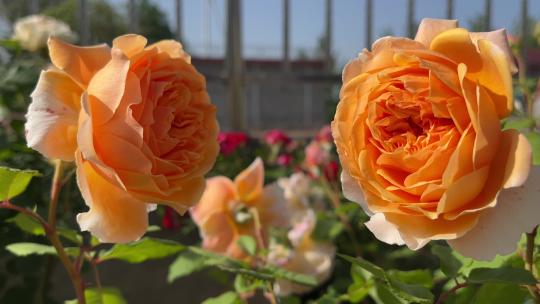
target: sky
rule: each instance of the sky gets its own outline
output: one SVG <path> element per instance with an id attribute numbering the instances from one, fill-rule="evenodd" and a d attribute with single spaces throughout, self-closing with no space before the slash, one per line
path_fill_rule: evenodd
<path id="1" fill-rule="evenodd" d="M 242 0 L 243 50 L 246 57 L 280 58 L 282 51 L 282 0 Z M 183 0 L 183 37 L 191 52 L 201 55 L 219 55 L 224 53 L 224 48 L 226 9 L 226 0 Z M 365 0 L 333 0 L 333 11 L 332 48 L 340 63 L 352 58 L 365 47 Z M 290 0 L 290 33 L 291 55 L 296 57 L 301 50 L 311 52 L 316 47 L 318 39 L 324 32 L 324 0 Z M 407 0 L 374 0 L 373 39 L 391 33 L 402 37 L 407 34 L 406 17 Z M 520 0 L 492 0 L 492 28 L 506 28 L 510 31 L 514 30 L 520 19 Z M 460 21 L 461 26 L 469 26 L 469 21 L 483 12 L 484 0 L 454 0 L 454 17 Z M 425 17 L 445 18 L 446 0 L 416 0 L 416 20 L 418 21 Z M 172 26 L 174 21 L 174 0 L 150 0 L 167 12 Z M 529 0 L 529 15 L 540 20 L 540 0 Z"/>

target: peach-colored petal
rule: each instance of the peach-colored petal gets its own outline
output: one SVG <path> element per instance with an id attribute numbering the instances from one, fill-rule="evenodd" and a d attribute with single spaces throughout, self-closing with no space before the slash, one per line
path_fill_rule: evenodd
<path id="1" fill-rule="evenodd" d="M 341 175 L 342 190 L 344 195 L 347 199 L 360 205 L 364 211 L 368 216 L 373 214 L 365 200 L 362 190 L 359 186 L 358 182 L 348 173 L 346 169 L 343 169 Z"/>
<path id="2" fill-rule="evenodd" d="M 531 232 L 540 222 L 540 204 L 538 200 L 538 194 L 540 191 L 540 167 L 536 166 L 531 170 L 529 177 L 523 186 L 519 187 L 506 189 L 502 190 L 498 197 L 496 206 L 487 210 L 481 214 L 477 225 L 463 236 L 457 239 L 448 242 L 455 250 L 466 256 L 479 260 L 490 260 L 494 258 L 496 254 L 505 255 L 514 252 L 522 233 Z"/>
<path id="3" fill-rule="evenodd" d="M 372 232 L 377 239 L 388 244 L 397 245 L 404 245 L 405 243 L 398 230 L 396 226 L 385 219 L 384 213 L 377 213 L 372 215 L 369 221 L 365 223 L 366 227 Z"/>
<path id="4" fill-rule="evenodd" d="M 110 48 L 105 44 L 98 45 L 87 47 L 81 47 L 70 44 L 54 37 L 50 37 L 48 43 L 49 53 L 52 63 L 58 68 L 64 71 L 77 82 L 84 87 L 88 84 L 93 75 L 104 66 L 111 59 Z"/>
<path id="5" fill-rule="evenodd" d="M 429 47 L 434 37 L 443 32 L 448 30 L 453 29 L 458 27 L 458 21 L 456 20 L 435 19 L 429 18 L 424 18 L 419 25 L 417 33 L 414 40 L 421 42 L 427 47 Z"/>
<path id="6" fill-rule="evenodd" d="M 168 54 L 172 58 L 180 58 L 189 63 L 191 63 L 191 57 L 188 53 L 187 54 L 183 48 L 182 44 L 174 40 L 162 40 L 160 41 L 149 46 L 148 45 L 148 49 L 156 48 L 159 52 L 164 52 Z"/>
<path id="7" fill-rule="evenodd" d="M 201 227 L 200 232 L 203 239 L 202 247 L 213 252 L 223 253 L 227 251 L 233 242 L 236 235 L 236 232 L 230 218 L 226 214 L 220 213 L 212 213 Z"/>
<path id="8" fill-rule="evenodd" d="M 31 96 L 32 102 L 29 107 L 26 116 L 27 121 L 25 125 L 26 137 L 28 147 L 38 151 L 48 158 L 55 159 L 61 159 L 65 161 L 73 161 L 75 152 L 77 148 L 76 138 L 77 130 L 78 113 L 80 109 L 80 97 L 82 93 L 82 89 L 64 72 L 55 70 L 42 71 L 36 87 Z"/>
<path id="9" fill-rule="evenodd" d="M 118 37 L 113 40 L 113 48 L 121 50 L 124 55 L 128 58 L 133 57 L 138 54 L 143 50 L 147 43 L 147 39 L 142 36 L 134 34 L 128 34 Z"/>
<path id="10" fill-rule="evenodd" d="M 264 166 L 262 161 L 258 156 L 253 163 L 239 174 L 237 176 L 234 181 L 236 188 L 238 198 L 243 202 L 248 203 L 260 195 L 262 191 L 264 183 Z"/>
<path id="11" fill-rule="evenodd" d="M 78 214 L 77 219 L 82 231 L 89 231 L 94 235 L 102 242 L 124 243 L 134 241 L 138 239 L 146 232 L 148 224 L 147 204 L 134 198 L 125 191 L 112 183 L 101 175 L 90 162 L 84 160 L 80 154 L 77 154 L 77 179 L 81 193 L 86 203 L 91 209 L 87 212 Z"/>
<path id="12" fill-rule="evenodd" d="M 189 211 L 194 221 L 199 225 L 207 221 L 208 218 L 211 214 L 226 211 L 228 202 L 234 198 L 234 186 L 231 180 L 225 177 L 217 176 L 207 180 L 206 188 L 198 204 Z"/>
<path id="13" fill-rule="evenodd" d="M 509 148 L 510 151 L 506 165 L 505 171 L 504 188 L 508 188 L 519 187 L 523 185 L 527 179 L 528 176 L 531 169 L 532 149 L 531 145 L 523 134 L 517 134 L 517 131 L 513 130 L 508 130 L 512 135 L 512 141 Z"/>
<path id="14" fill-rule="evenodd" d="M 454 61 L 457 64 L 464 63 L 467 67 L 469 72 L 474 73 L 479 71 L 482 67 L 482 63 L 481 58 L 474 43 L 473 43 L 467 30 L 460 28 L 456 28 L 441 33 L 433 39 L 430 45 L 430 49 L 434 51 L 442 54 Z"/>
<path id="15" fill-rule="evenodd" d="M 89 83 L 87 92 L 88 96 L 89 111 L 91 115 L 94 127 L 104 124 L 111 119 L 119 105 L 124 94 L 126 82 L 130 65 L 130 61 L 119 51 L 113 50 L 112 58 L 101 70 L 97 72 Z"/>
<path id="16" fill-rule="evenodd" d="M 473 42 L 477 43 L 478 40 L 483 39 L 488 40 L 498 46 L 500 50 L 504 52 L 504 55 L 510 67 L 512 73 L 517 73 L 518 70 L 508 41 L 508 37 L 505 29 L 498 29 L 498 30 L 487 32 L 471 32 L 470 34 Z"/>

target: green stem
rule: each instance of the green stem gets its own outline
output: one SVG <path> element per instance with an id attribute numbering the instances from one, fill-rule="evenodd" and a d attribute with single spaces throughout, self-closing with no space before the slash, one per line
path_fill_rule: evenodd
<path id="1" fill-rule="evenodd" d="M 62 186 L 63 166 L 63 162 L 60 160 L 55 160 L 55 167 L 51 189 L 49 208 L 48 219 L 48 223 L 51 228 L 56 229 L 56 215 L 58 200 L 60 192 Z"/>
<path id="2" fill-rule="evenodd" d="M 538 226 L 530 233 L 526 233 L 526 250 L 524 258 L 525 262 L 525 266 L 526 270 L 530 271 L 535 276 L 534 252 L 535 246 L 535 240 Z M 528 289 L 535 301 L 535 303 L 540 303 L 540 289 L 536 286 L 527 286 Z"/>

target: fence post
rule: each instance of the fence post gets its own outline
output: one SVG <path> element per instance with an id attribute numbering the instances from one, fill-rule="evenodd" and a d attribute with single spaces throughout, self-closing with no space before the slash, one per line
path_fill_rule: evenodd
<path id="1" fill-rule="evenodd" d="M 413 0 L 408 0 L 407 13 L 407 21 L 408 37 L 413 38 L 415 35 L 415 1 Z"/>
<path id="2" fill-rule="evenodd" d="M 228 0 L 227 15 L 227 38 L 226 61 L 226 65 L 228 80 L 228 93 L 229 115 L 232 129 L 242 131 L 246 129 L 245 114 L 243 69 L 241 34 L 241 17 L 240 0 Z"/>
<path id="3" fill-rule="evenodd" d="M 453 0 L 447 0 L 446 13 L 446 18 L 449 19 L 453 19 L 454 15 L 453 14 L 454 5 L 453 4 Z"/>
<path id="4" fill-rule="evenodd" d="M 485 0 L 485 4 L 484 9 L 485 13 L 484 14 L 484 23 L 483 25 L 484 29 L 482 30 L 486 31 L 490 31 L 491 29 L 491 24 L 492 6 L 492 1 L 490 0 Z"/>
<path id="5" fill-rule="evenodd" d="M 176 24 L 176 39 L 180 42 L 182 42 L 182 0 L 175 0 L 175 4 Z"/>
<path id="6" fill-rule="evenodd" d="M 372 44 L 372 36 L 373 12 L 373 1 L 371 0 L 366 0 L 365 14 L 366 26 L 366 31 L 365 44 L 366 48 L 370 48 Z"/>
<path id="7" fill-rule="evenodd" d="M 332 0 L 326 0 L 325 11 L 325 35 L 324 54 L 325 66 L 327 71 L 331 70 L 332 66 L 331 41 L 332 43 Z"/>
<path id="8" fill-rule="evenodd" d="M 290 65 L 289 42 L 289 20 L 290 16 L 289 12 L 290 6 L 289 0 L 283 0 L 283 56 L 283 71 L 285 72 L 289 72 L 291 67 Z"/>
<path id="9" fill-rule="evenodd" d="M 79 31 L 80 41 L 81 45 L 88 45 L 90 42 L 90 35 L 89 16 L 89 12 L 88 1 L 86 0 L 79 0 L 78 14 L 79 24 Z"/>
<path id="10" fill-rule="evenodd" d="M 129 0 L 128 4 L 129 12 L 129 31 L 132 33 L 139 33 L 138 6 L 137 0 Z"/>

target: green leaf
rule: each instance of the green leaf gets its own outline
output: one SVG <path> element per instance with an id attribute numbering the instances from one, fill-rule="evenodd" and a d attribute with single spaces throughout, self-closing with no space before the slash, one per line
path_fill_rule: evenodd
<path id="1" fill-rule="evenodd" d="M 241 236 L 240 236 L 237 242 L 237 243 L 248 255 L 253 256 L 255 255 L 257 246 L 255 239 L 252 237 L 247 235 L 243 235 Z"/>
<path id="2" fill-rule="evenodd" d="M 227 292 L 217 297 L 211 298 L 206 299 L 202 304 L 241 304 L 243 303 L 240 297 L 236 293 L 231 291 L 232 292 Z"/>
<path id="3" fill-rule="evenodd" d="M 286 279 L 294 283 L 308 286 L 312 286 L 312 287 L 317 285 L 317 281 L 314 277 L 298 273 L 287 271 L 281 268 L 274 266 L 266 266 L 261 269 L 261 271 L 269 274 L 276 278 Z"/>
<path id="4" fill-rule="evenodd" d="M 347 290 L 347 294 L 349 298 L 349 301 L 353 303 L 357 303 L 363 300 L 369 293 L 373 286 L 372 284 L 367 284 L 365 281 L 364 283 L 358 282 L 359 283 L 354 283 L 349 286 Z"/>
<path id="5" fill-rule="evenodd" d="M 441 246 L 434 243 L 431 248 L 432 253 L 438 257 L 440 262 L 440 267 L 444 274 L 451 278 L 456 276 L 463 265 L 463 263 L 453 254 L 453 250 L 448 246 Z"/>
<path id="6" fill-rule="evenodd" d="M 20 45 L 18 41 L 14 39 L 0 39 L 0 46 L 11 50 L 16 50 L 16 51 L 21 49 Z"/>
<path id="7" fill-rule="evenodd" d="M 533 159 L 533 164 L 536 165 L 540 165 L 540 134 L 536 132 L 529 132 L 531 133 L 526 133 L 525 135 L 529 141 L 532 147 Z"/>
<path id="8" fill-rule="evenodd" d="M 386 280 L 386 275 L 383 269 L 380 267 L 360 257 L 358 257 L 354 258 L 346 255 L 340 254 L 338 253 L 337 255 L 342 258 L 351 263 L 357 265 L 371 273 L 373 276 L 379 279 Z"/>
<path id="9" fill-rule="evenodd" d="M 14 224 L 20 229 L 23 231 L 33 235 L 45 235 L 45 231 L 42 225 L 40 224 L 30 217 L 22 213 L 18 213 L 17 215 L 11 218 L 6 220 L 6 222 Z"/>
<path id="10" fill-rule="evenodd" d="M 332 217 L 327 214 L 323 213 L 317 214 L 317 219 L 316 224 L 311 236 L 316 240 L 331 241 L 338 237 L 344 229 L 344 227 L 337 217 Z"/>
<path id="11" fill-rule="evenodd" d="M 382 304 L 404 304 L 408 302 L 406 302 L 395 295 L 386 284 L 381 283 L 377 283 L 376 286 L 376 302 Z"/>
<path id="12" fill-rule="evenodd" d="M 510 118 L 505 120 L 503 126 L 503 130 L 514 129 L 518 130 L 529 129 L 535 126 L 535 121 L 531 119 L 520 117 L 512 117 Z"/>
<path id="13" fill-rule="evenodd" d="M 6 200 L 18 195 L 24 191 L 28 185 L 31 179 L 35 176 L 40 176 L 40 173 L 34 170 L 21 170 L 4 167 L 0 167 L 0 200 Z"/>
<path id="14" fill-rule="evenodd" d="M 207 267 L 205 263 L 205 258 L 190 251 L 185 251 L 179 255 L 175 261 L 169 266 L 168 276 L 167 281 L 170 283 L 177 279 L 188 275 L 194 272 L 199 271 Z"/>
<path id="15" fill-rule="evenodd" d="M 100 260 L 104 261 L 113 259 L 125 261 L 131 263 L 139 263 L 151 259 L 160 259 L 177 253 L 185 249 L 185 246 L 172 241 L 153 238 L 143 238 L 141 240 L 127 244 L 116 244 L 109 250 L 101 254 L 100 255 Z"/>
<path id="16" fill-rule="evenodd" d="M 386 271 L 390 277 L 395 279 L 406 284 L 416 284 L 422 286 L 426 288 L 433 288 L 433 280 L 434 282 L 433 276 L 429 270 L 421 269 L 416 269 L 418 270 L 404 271 L 392 270 Z"/>
<path id="17" fill-rule="evenodd" d="M 504 266 L 499 268 L 479 268 L 473 269 L 470 273 L 468 280 L 471 283 L 505 283 L 523 285 L 533 285 L 537 283 L 537 282 L 533 275 L 528 271 L 524 269 Z"/>
<path id="18" fill-rule="evenodd" d="M 78 232 L 74 230 L 72 230 L 68 228 L 62 227 L 58 227 L 57 230 L 58 234 L 64 238 L 78 245 L 82 245 L 83 241 L 82 236 L 78 234 Z"/>
<path id="19" fill-rule="evenodd" d="M 477 292 L 473 303 L 480 304 L 497 304 L 520 303 L 525 303 L 526 299 L 527 299 L 529 294 L 527 289 L 518 285 L 497 283 L 488 283 L 481 286 L 481 287 Z"/>
<path id="20" fill-rule="evenodd" d="M 265 287 L 265 282 L 262 280 L 247 276 L 243 275 L 238 275 L 235 277 L 234 286 L 235 290 L 240 294 L 254 291 L 260 288 L 262 288 L 261 289 Z"/>
<path id="21" fill-rule="evenodd" d="M 128 302 L 123 298 L 121 293 L 118 289 L 114 288 L 102 287 L 104 288 L 89 288 L 85 289 L 85 299 L 87 304 L 124 304 Z M 77 300 L 70 300 L 65 302 L 65 304 L 78 304 Z"/>
<path id="22" fill-rule="evenodd" d="M 403 283 L 392 277 L 388 274 L 380 267 L 359 257 L 355 258 L 341 254 L 337 255 L 350 262 L 359 266 L 373 275 L 380 283 L 384 283 L 388 288 L 389 291 L 395 296 L 410 302 L 421 303 L 432 303 L 433 299 L 433 296 L 429 290 L 422 286 Z"/>
<path id="23" fill-rule="evenodd" d="M 15 243 L 7 245 L 6 249 L 16 256 L 26 256 L 35 254 L 38 255 L 53 254 L 57 254 L 53 246 L 46 245 L 35 243 L 23 242 L 25 243 Z"/>

